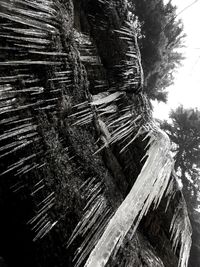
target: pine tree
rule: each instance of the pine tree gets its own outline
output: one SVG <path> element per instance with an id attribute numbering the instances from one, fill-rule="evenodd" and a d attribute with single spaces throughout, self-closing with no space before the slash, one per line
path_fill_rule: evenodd
<path id="1" fill-rule="evenodd" d="M 191 267 L 199 266 L 200 261 L 199 256 L 200 247 L 199 240 L 200 236 L 199 227 L 200 214 L 197 210 L 199 207 L 199 195 L 200 185 L 199 181 L 200 169 L 200 138 L 199 134 L 200 128 L 200 111 L 196 109 L 186 109 L 182 106 L 179 106 L 177 109 L 172 111 L 170 115 L 172 121 L 170 124 L 166 121 L 162 124 L 162 128 L 165 129 L 168 134 L 174 145 L 175 159 L 175 170 L 177 174 L 181 177 L 183 185 L 183 191 L 187 204 L 193 230 L 193 244 L 191 252 L 190 263 Z"/>
<path id="2" fill-rule="evenodd" d="M 179 48 L 183 47 L 183 41 L 185 36 L 183 32 L 183 25 L 181 20 L 176 20 L 177 8 L 170 1 L 166 4 L 164 4 L 163 0 L 134 0 L 135 8 L 135 13 L 138 17 L 141 24 L 141 38 L 140 42 L 142 61 L 144 69 L 145 79 L 145 91 L 150 98 L 165 102 L 167 101 L 167 93 L 165 89 L 172 84 L 174 79 L 173 76 L 174 71 L 181 63 L 184 58 Z"/>

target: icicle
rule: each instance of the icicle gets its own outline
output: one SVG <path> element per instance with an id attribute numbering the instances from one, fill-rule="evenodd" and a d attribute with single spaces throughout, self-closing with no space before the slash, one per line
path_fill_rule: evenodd
<path id="1" fill-rule="evenodd" d="M 31 43 L 35 43 L 39 45 L 40 44 L 44 45 L 48 45 L 52 42 L 51 41 L 46 39 L 40 38 L 27 37 L 17 36 L 8 35 L 4 34 L 0 34 L 0 37 L 12 40 L 18 40 L 23 41 L 29 43 L 29 42 Z"/>
<path id="2" fill-rule="evenodd" d="M 9 93 L 28 93 L 26 92 L 35 93 L 41 93 L 45 90 L 44 89 L 43 87 L 33 87 L 24 89 L 17 90 L 19 89 L 15 90 L 10 90 Z"/>
<path id="3" fill-rule="evenodd" d="M 39 61 L 29 60 L 17 60 L 13 61 L 3 61 L 5 62 L 1 61 L 0 64 L 0 66 L 12 66 L 27 65 L 29 66 L 32 65 L 59 65 L 57 66 L 61 65 L 61 62 L 53 61 L 37 60 Z"/>
<path id="4" fill-rule="evenodd" d="M 21 174 L 26 174 L 39 166 L 38 164 L 31 164 L 33 165 L 29 165 L 22 168 L 21 169 L 20 171 L 16 172 L 15 176 Z"/>
<path id="5" fill-rule="evenodd" d="M 52 223 L 49 221 L 46 223 L 46 220 L 45 222 L 46 224 L 43 226 L 42 227 L 41 231 L 40 229 L 39 231 L 33 240 L 34 241 L 38 240 L 36 239 L 40 239 L 42 238 L 50 232 L 54 226 L 59 222 L 57 221 L 56 221 L 53 223 Z"/>
<path id="6" fill-rule="evenodd" d="M 25 186 L 24 182 L 20 181 L 17 182 L 17 183 L 12 186 L 11 185 L 11 190 L 14 192 L 16 192 L 25 187 Z"/>
<path id="7" fill-rule="evenodd" d="M 51 193 L 43 200 L 38 204 L 38 206 L 43 205 L 43 204 L 48 202 L 50 200 L 48 199 L 55 198 L 54 195 L 56 194 L 53 192 Z"/>
<path id="8" fill-rule="evenodd" d="M 29 117 L 24 119 L 19 119 L 19 117 L 13 117 L 17 119 L 15 120 L 13 119 L 12 121 L 8 121 L 4 120 L 7 122 L 4 122 L 8 125 L 19 124 L 23 122 L 30 121 L 34 120 L 33 119 L 33 117 Z"/>
<path id="9" fill-rule="evenodd" d="M 91 103 L 91 105 L 96 105 L 96 106 L 104 104 L 107 104 L 111 102 L 116 101 L 116 99 L 117 99 L 122 95 L 124 94 L 121 92 L 118 92 L 111 94 L 105 97 L 102 97 L 101 93 L 99 96 L 99 97 L 98 99 L 98 95 L 93 96 L 94 100 Z"/>
<path id="10" fill-rule="evenodd" d="M 147 247 L 148 248 L 142 249 L 141 254 L 142 261 L 144 265 L 144 266 L 153 267 L 165 267 L 163 263 L 160 258 L 159 258 L 154 254 L 152 250 Z"/>
<path id="11" fill-rule="evenodd" d="M 0 141 L 16 136 L 22 134 L 32 131 L 35 131 L 37 129 L 37 125 L 27 124 L 25 125 L 19 126 L 15 129 L 12 129 L 8 131 L 10 132 L 6 132 L 0 136 Z"/>
<path id="12" fill-rule="evenodd" d="M 51 199 L 48 203 L 43 206 L 37 213 L 35 217 L 30 220 L 29 223 L 31 223 L 31 224 L 38 220 L 42 216 L 49 210 L 53 207 L 55 203 L 54 204 L 54 199 Z"/>
<path id="13" fill-rule="evenodd" d="M 78 248 L 77 254 L 74 258 L 78 258 L 78 262 L 76 263 L 76 267 L 77 266 L 81 265 L 82 261 L 85 259 L 99 239 L 102 232 L 105 228 L 106 225 L 110 219 L 111 215 L 112 214 L 110 209 L 107 205 L 107 201 L 102 196 L 98 196 L 94 201 L 94 202 L 90 209 L 87 210 L 83 218 L 77 226 L 73 232 L 73 233 L 67 245 L 68 246 L 80 235 L 85 236 L 85 239 L 83 243 L 79 249 Z M 93 236 L 92 240 L 90 237 Z M 88 234 L 88 230 L 89 232 L 89 237 Z"/>
<path id="14" fill-rule="evenodd" d="M 70 78 L 66 77 L 57 77 L 55 78 L 51 78 L 47 80 L 50 81 L 63 81 L 67 82 L 67 81 L 72 83 L 72 80 Z"/>
<path id="15" fill-rule="evenodd" d="M 41 186 L 34 190 L 31 194 L 31 196 L 35 195 L 36 193 L 45 187 L 45 185 L 41 185 Z"/>
<path id="16" fill-rule="evenodd" d="M 112 213 L 107 201 L 102 194 L 103 189 L 103 185 L 102 181 L 97 181 L 95 177 L 91 177 L 86 180 L 81 187 L 81 189 L 87 197 L 87 203 L 84 209 L 85 213 L 82 219 L 78 224 L 74 230 L 71 237 L 66 245 L 68 246 L 80 235 L 84 237 L 84 241 L 81 246 L 77 251 L 75 258 L 77 261 L 75 266 L 80 266 L 92 249 L 99 239 L 102 233 L 111 217 Z"/>
<path id="17" fill-rule="evenodd" d="M 26 147 L 31 144 L 35 142 L 37 140 L 32 140 L 28 141 L 24 141 L 19 143 L 18 141 L 18 146 L 16 141 L 16 144 L 14 142 L 13 145 L 17 145 L 16 146 L 16 147 L 12 149 L 12 150 L 5 153 L 1 155 L 0 154 L 0 159 L 19 150 Z"/>
<path id="18" fill-rule="evenodd" d="M 29 53 L 37 54 L 41 55 L 39 54 L 43 55 L 56 56 L 68 56 L 68 54 L 67 53 L 57 52 L 45 52 L 41 51 L 43 52 L 38 51 L 34 51 L 30 50 Z"/>
<path id="19" fill-rule="evenodd" d="M 28 1 L 23 3 L 25 7 L 22 9 L 23 8 L 18 8 L 14 5 L 11 3 L 7 3 L 7 1 L 1 0 L 1 7 L 2 5 L 5 9 L 5 11 L 4 12 L 0 12 L 0 17 L 7 19 L 14 22 L 20 23 L 20 24 L 29 26 L 40 30 L 42 29 L 49 32 L 54 33 L 56 32 L 56 28 L 46 22 L 42 21 L 41 20 L 42 17 L 40 8 L 44 7 L 47 4 L 43 5 L 39 4 L 40 3 L 35 3 L 35 5 L 34 10 L 38 5 L 38 8 L 40 12 L 30 12 L 29 9 L 26 8 L 26 3 L 28 3 Z M 12 10 L 17 13 L 15 14 L 17 15 L 13 16 L 13 13 L 9 11 Z M 53 15 L 49 16 L 49 22 L 51 23 L 52 16 Z M 45 16 L 45 13 L 43 13 L 43 16 Z M 21 1 L 17 0 L 18 3 Z M 37 17 L 40 19 L 39 21 L 37 18 Z"/>
<path id="20" fill-rule="evenodd" d="M 46 214 L 39 220 L 38 221 L 31 229 L 31 230 L 35 230 L 36 233 L 43 225 L 43 224 L 47 222 L 48 218 L 48 214 Z"/>
<path id="21" fill-rule="evenodd" d="M 28 155 L 25 159 L 25 157 L 21 159 L 17 162 L 8 167 L 7 170 L 3 171 L 5 172 L 0 173 L 0 176 L 2 176 L 20 167 L 21 166 L 23 166 L 25 162 L 26 162 L 36 157 L 39 153 L 39 151 L 37 154 L 33 154 L 29 156 Z"/>
<path id="22" fill-rule="evenodd" d="M 45 107 L 41 107 L 35 109 L 37 110 L 48 110 L 56 107 L 56 105 L 54 104 L 52 105 L 48 105 Z"/>

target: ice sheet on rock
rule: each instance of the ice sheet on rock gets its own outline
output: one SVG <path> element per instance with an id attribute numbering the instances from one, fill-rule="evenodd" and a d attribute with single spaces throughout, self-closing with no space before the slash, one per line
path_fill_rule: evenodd
<path id="1" fill-rule="evenodd" d="M 157 132 L 154 131 L 151 135 L 150 146 L 147 152 L 148 158 L 142 169 L 140 174 L 137 179 L 130 192 L 125 199 L 109 222 L 103 234 L 95 247 L 91 253 L 84 267 L 92 267 L 94 266 L 99 267 L 105 266 L 111 254 L 119 248 L 133 224 L 134 226 L 132 234 L 136 231 L 138 225 L 142 218 L 148 211 L 152 203 L 156 208 L 160 202 L 167 187 L 169 182 L 172 169 L 174 163 L 170 153 L 170 142 L 168 136 L 161 130 L 157 128 Z"/>

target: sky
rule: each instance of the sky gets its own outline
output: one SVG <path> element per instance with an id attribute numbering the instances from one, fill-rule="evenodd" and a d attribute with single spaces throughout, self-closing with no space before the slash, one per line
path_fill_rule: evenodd
<path id="1" fill-rule="evenodd" d="M 200 0 L 196 0 L 197 2 L 178 16 L 177 18 L 182 19 L 184 26 L 184 32 L 186 33 L 185 44 L 186 47 L 183 48 L 183 54 L 185 57 L 181 67 L 177 71 L 174 76 L 175 76 L 175 80 L 174 84 L 166 89 L 169 91 L 168 96 L 168 104 L 154 102 L 154 117 L 161 119 L 167 119 L 171 109 L 175 109 L 178 105 L 182 104 L 186 108 L 194 107 L 200 108 Z M 178 12 L 179 12 L 192 3 L 196 1 L 192 0 L 174 0 L 171 2 L 178 7 Z"/>

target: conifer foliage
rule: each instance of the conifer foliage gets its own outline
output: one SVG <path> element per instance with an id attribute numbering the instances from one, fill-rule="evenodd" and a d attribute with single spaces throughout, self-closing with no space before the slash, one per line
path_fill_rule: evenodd
<path id="1" fill-rule="evenodd" d="M 145 90 L 147 94 L 151 99 L 155 99 L 166 102 L 167 98 L 167 93 L 166 88 L 173 83 L 174 76 L 174 72 L 181 63 L 184 58 L 180 49 L 183 47 L 184 34 L 182 21 L 176 17 L 177 13 L 177 7 L 170 1 L 166 4 L 164 4 L 163 0 L 135 0 L 133 3 L 135 7 L 135 12 L 141 24 L 141 34 L 140 45 L 145 78 Z"/>

